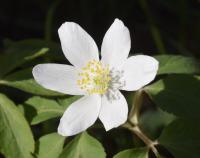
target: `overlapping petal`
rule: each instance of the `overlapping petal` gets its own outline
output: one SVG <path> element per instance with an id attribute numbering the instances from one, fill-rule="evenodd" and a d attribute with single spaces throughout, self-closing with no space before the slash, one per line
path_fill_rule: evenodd
<path id="1" fill-rule="evenodd" d="M 58 33 L 60 38 L 62 49 L 64 53 L 64 54 L 71 64 L 79 68 L 81 68 L 89 61 L 93 59 L 98 60 L 99 60 L 99 58 L 98 49 L 96 44 L 90 35 L 77 24 L 72 22 L 66 22 L 59 28 Z"/>
<path id="2" fill-rule="evenodd" d="M 120 67 L 127 58 L 131 47 L 131 43 L 130 34 L 128 28 L 124 25 L 122 21 L 118 19 L 115 19 L 114 23 L 111 26 L 106 33 L 103 40 L 101 49 L 102 61 L 103 63 L 111 65 L 109 66 L 117 68 Z"/>
<path id="3" fill-rule="evenodd" d="M 128 110 L 128 106 L 126 100 L 119 90 L 117 93 L 119 94 L 119 99 L 113 100 L 108 100 L 106 96 L 102 96 L 101 108 L 100 112 L 99 117 L 103 124 L 106 130 L 107 131 L 113 128 L 117 127 L 122 124 L 127 120 Z"/>
<path id="4" fill-rule="evenodd" d="M 138 56 L 133 56 L 127 59 L 127 60 L 123 66 L 124 75 L 122 79 L 123 80 L 125 80 L 125 85 L 122 89 L 124 90 L 131 91 L 137 90 L 141 88 L 152 81 L 155 77 L 157 73 L 158 67 L 158 61 L 154 58 L 149 56 L 143 55 L 136 55 Z"/>
<path id="5" fill-rule="evenodd" d="M 80 89 L 77 84 L 78 75 L 77 71 L 74 66 L 59 64 L 38 64 L 40 65 L 36 65 L 33 69 L 33 75 L 36 81 L 45 88 L 63 93 L 67 94 L 76 95 L 82 95 L 86 93 Z"/>
<path id="6" fill-rule="evenodd" d="M 95 124 L 94 123 L 98 117 L 99 112 L 101 105 L 101 99 L 99 95 L 93 95 L 89 96 L 85 96 L 80 99 L 77 101 L 71 104 L 69 108 L 64 112 L 64 114 L 61 119 L 60 122 L 58 129 L 58 133 L 63 136 L 71 136 L 81 132 L 85 130 L 93 124 Z"/>

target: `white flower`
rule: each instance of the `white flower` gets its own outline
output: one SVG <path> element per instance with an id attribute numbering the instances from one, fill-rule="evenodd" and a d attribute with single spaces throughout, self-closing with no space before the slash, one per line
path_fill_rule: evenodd
<path id="1" fill-rule="evenodd" d="M 158 68 L 158 61 L 149 56 L 141 55 L 133 56 L 128 58 L 131 45 L 129 30 L 119 19 L 116 19 L 106 33 L 101 48 L 101 60 L 99 59 L 98 48 L 91 36 L 81 28 L 78 24 L 71 22 L 66 22 L 60 27 L 58 31 L 61 42 L 63 52 L 66 57 L 73 66 L 60 64 L 39 64 L 33 68 L 33 75 L 36 81 L 45 88 L 67 94 L 76 95 L 83 95 L 85 96 L 73 103 L 67 109 L 61 119 L 58 129 L 58 133 L 64 136 L 70 136 L 82 132 L 92 125 L 99 118 L 107 131 L 122 124 L 127 120 L 128 108 L 126 100 L 119 90 L 134 91 L 139 89 L 150 82 L 155 78 Z"/>

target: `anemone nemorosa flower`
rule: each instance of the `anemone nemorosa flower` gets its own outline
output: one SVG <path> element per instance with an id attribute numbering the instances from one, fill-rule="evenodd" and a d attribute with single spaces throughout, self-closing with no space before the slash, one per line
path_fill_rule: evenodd
<path id="1" fill-rule="evenodd" d="M 119 19 L 116 19 L 106 33 L 103 39 L 101 50 L 101 59 L 99 59 L 99 51 L 96 44 L 90 35 L 81 28 L 78 24 L 71 22 L 66 22 L 60 27 L 58 31 L 63 51 L 65 56 L 73 66 L 61 64 L 42 64 L 36 65 L 33 69 L 33 75 L 36 81 L 45 88 L 67 94 L 76 95 L 84 95 L 83 97 L 70 105 L 64 113 L 60 121 L 58 129 L 58 133 L 64 136 L 70 136 L 82 132 L 92 125 L 99 118 L 107 131 L 122 124 L 127 120 L 128 110 L 126 99 L 119 90 L 134 91 L 139 89 L 150 82 L 155 78 L 158 68 L 158 61 L 149 56 L 143 55 L 139 55 L 128 57 L 131 45 L 129 30 Z"/>

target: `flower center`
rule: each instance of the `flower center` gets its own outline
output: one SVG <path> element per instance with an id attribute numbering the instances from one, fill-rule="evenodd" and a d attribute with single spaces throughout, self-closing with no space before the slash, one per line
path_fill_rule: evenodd
<path id="1" fill-rule="evenodd" d="M 79 74 L 80 78 L 81 79 L 77 80 L 77 83 L 81 89 L 86 91 L 89 94 L 105 94 L 107 91 L 109 87 L 109 83 L 111 79 L 109 67 L 108 65 L 101 65 L 103 64 L 99 61 L 93 60 L 87 63 L 86 67 L 83 67 L 81 72 Z"/>

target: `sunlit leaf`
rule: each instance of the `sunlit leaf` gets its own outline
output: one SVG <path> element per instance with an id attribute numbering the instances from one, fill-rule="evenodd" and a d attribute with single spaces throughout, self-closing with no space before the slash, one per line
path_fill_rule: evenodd
<path id="1" fill-rule="evenodd" d="M 55 101 L 50 99 L 47 99 L 39 97 L 33 97 L 31 98 L 24 103 L 30 106 L 34 108 L 32 109 L 35 110 L 35 115 L 32 120 L 31 123 L 32 124 L 37 124 L 43 121 L 60 116 L 62 116 L 63 113 L 65 109 L 61 106 Z"/>
<path id="2" fill-rule="evenodd" d="M 62 153 L 59 158 L 105 158 L 106 156 L 106 155 L 102 146 L 97 140 L 89 135 L 85 132 L 75 137 L 64 149 Z"/>
<path id="3" fill-rule="evenodd" d="M 58 97 L 57 102 L 66 109 L 69 105 L 82 97 L 83 96 L 69 96 L 71 97 L 65 97 L 59 98 Z"/>
<path id="4" fill-rule="evenodd" d="M 42 48 L 48 48 L 49 50 L 47 54 L 45 56 L 52 60 L 58 60 L 63 59 L 64 55 L 63 54 L 59 43 L 51 42 L 45 40 L 39 39 L 27 39 L 19 41 L 14 41 L 6 40 L 5 42 L 6 52 L 11 53 L 16 53 L 22 50 L 26 51 L 27 52 L 38 50 Z"/>
<path id="5" fill-rule="evenodd" d="M 37 147 L 38 145 L 37 158 L 58 158 L 63 149 L 63 148 L 65 137 L 61 136 L 56 133 L 50 133 L 52 134 L 45 135 L 40 138 L 36 143 Z"/>
<path id="6" fill-rule="evenodd" d="M 158 73 L 159 75 L 164 74 L 200 74 L 200 63 L 195 59 L 191 57 L 182 56 L 178 55 L 157 55 L 159 56 L 154 56 L 159 62 L 159 69 Z"/>
<path id="7" fill-rule="evenodd" d="M 43 46 L 35 48 L 31 47 L 31 45 L 23 45 L 19 42 L 15 42 L 17 43 L 12 43 L 8 44 L 8 49 L 7 47 L 4 53 L 1 57 L 0 60 L 0 77 L 2 77 L 11 71 L 25 63 L 36 58 L 46 54 L 49 49 Z"/>
<path id="8" fill-rule="evenodd" d="M 137 149 L 130 149 L 122 151 L 115 155 L 113 158 L 148 158 L 148 149 L 146 148 L 137 148 L 139 149 L 135 148 Z"/>
<path id="9" fill-rule="evenodd" d="M 37 124 L 50 119 L 52 118 L 61 117 L 68 106 L 80 97 L 69 97 L 61 99 L 64 100 L 64 104 L 62 105 L 59 104 L 59 103 L 52 99 L 48 99 L 40 97 L 33 97 L 26 101 L 24 106 L 25 110 L 33 112 L 31 117 L 31 124 Z M 27 114 L 28 115 L 31 113 Z"/>
<path id="10" fill-rule="evenodd" d="M 32 154 L 34 151 L 34 142 L 33 138 L 32 133 L 28 124 L 25 119 L 21 113 L 12 101 L 2 94 L 0 94 L 0 152 L 7 158 L 32 158 Z"/>

